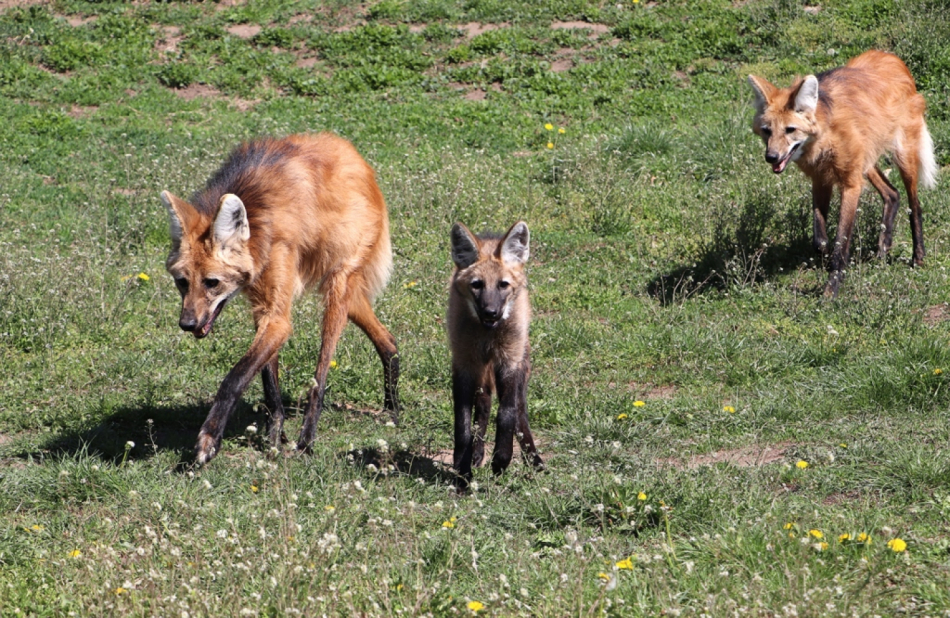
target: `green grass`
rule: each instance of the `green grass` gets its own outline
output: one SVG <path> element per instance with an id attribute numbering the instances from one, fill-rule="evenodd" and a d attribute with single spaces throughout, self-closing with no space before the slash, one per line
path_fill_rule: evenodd
<path id="1" fill-rule="evenodd" d="M 881 206 L 873 191 L 864 194 L 852 266 L 836 303 L 820 299 L 828 274 L 810 247 L 810 187 L 798 170 L 774 176 L 751 129 L 750 72 L 781 82 L 837 65 L 871 47 L 893 50 L 906 61 L 928 103 L 928 121 L 941 166 L 950 164 L 950 9 L 933 0 L 806 0 L 586 2 L 579 0 L 387 0 L 359 5 L 333 0 L 129 4 L 61 0 L 7 8 L 0 20 L 0 615 L 466 615 L 473 600 L 489 615 L 934 616 L 950 614 L 950 306 L 950 199 L 942 186 L 922 193 L 927 264 L 912 270 L 909 223 L 899 216 L 892 258 L 874 260 Z M 222 454 L 201 471 L 189 468 L 194 440 L 220 382 L 254 336 L 245 301 L 235 302 L 201 343 L 177 329 L 178 295 L 162 266 L 170 243 L 160 190 L 186 195 L 199 188 L 237 142 L 255 136 L 330 129 L 352 140 L 376 169 L 390 208 L 396 272 L 376 308 L 401 345 L 403 420 L 395 429 L 381 413 L 381 373 L 372 345 L 352 326 L 343 335 L 313 456 L 273 456 L 247 426 L 266 426 L 260 383 L 253 383 L 228 430 Z M 454 221 L 501 231 L 521 217 L 532 229 L 533 360 L 528 409 L 548 470 L 536 475 L 518 461 L 501 478 L 476 470 L 477 491 L 456 496 L 450 472 L 434 460 L 453 446 L 448 355 L 443 323 L 450 264 L 448 232 Z M 281 384 L 293 437 L 319 349 L 320 304 L 309 295 L 295 306 L 295 333 L 281 355 Z M 837 542 L 840 534 L 870 534 L 871 544 Z M 587 22 L 590 28 L 552 28 L 555 22 Z M 908 543 L 902 554 L 886 547 L 893 537 Z M 472 37 L 470 22 L 494 27 Z"/>

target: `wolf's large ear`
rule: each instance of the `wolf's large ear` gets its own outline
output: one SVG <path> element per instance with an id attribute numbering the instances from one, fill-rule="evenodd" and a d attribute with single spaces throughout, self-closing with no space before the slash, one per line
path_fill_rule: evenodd
<path id="1" fill-rule="evenodd" d="M 235 242 L 248 240 L 250 236 L 250 230 L 245 207 L 241 199 L 233 194 L 225 194 L 221 199 L 216 217 L 213 224 L 213 237 L 216 245 L 223 247 Z"/>
<path id="2" fill-rule="evenodd" d="M 767 106 L 776 89 L 772 84 L 763 78 L 752 75 L 748 75 L 748 81 L 753 90 L 755 97 L 754 105 L 757 111 L 761 113 Z"/>
<path id="3" fill-rule="evenodd" d="M 520 220 L 510 228 L 503 238 L 499 246 L 499 256 L 503 262 L 518 264 L 524 264 L 529 259 L 529 231 L 526 223 Z"/>
<path id="4" fill-rule="evenodd" d="M 176 205 L 178 199 L 168 191 L 162 191 L 160 195 L 161 199 L 167 210 L 169 217 L 170 233 L 174 247 L 180 246 L 181 239 L 183 234 L 183 228 L 182 215 L 179 211 Z"/>
<path id="5" fill-rule="evenodd" d="M 800 85 L 794 100 L 795 112 L 814 112 L 817 106 L 819 97 L 819 84 L 817 78 L 813 75 L 806 76 Z"/>
<path id="6" fill-rule="evenodd" d="M 473 234 L 461 223 L 457 223 L 452 227 L 451 234 L 451 244 L 452 260 L 459 269 L 464 269 L 476 262 L 479 258 L 479 243 Z"/>

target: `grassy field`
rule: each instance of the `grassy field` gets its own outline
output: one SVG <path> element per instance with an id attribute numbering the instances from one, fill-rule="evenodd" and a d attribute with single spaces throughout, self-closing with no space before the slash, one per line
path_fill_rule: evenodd
<path id="1" fill-rule="evenodd" d="M 946 177 L 922 196 L 927 264 L 912 270 L 908 220 L 900 214 L 891 259 L 874 260 L 882 204 L 874 191 L 864 193 L 852 266 L 836 302 L 822 301 L 826 265 L 810 249 L 810 187 L 797 169 L 775 177 L 751 128 L 750 72 L 784 84 L 794 76 L 830 68 L 871 47 L 895 51 L 907 62 L 927 103 L 939 165 L 950 165 L 950 11 L 942 0 L 683 0 L 587 2 L 580 0 L 268 0 L 150 3 L 0 1 L 0 616 L 127 615 L 186 616 L 398 615 L 677 616 L 950 616 L 950 203 Z M 313 455 L 272 456 L 260 440 L 266 417 L 259 380 L 248 390 L 218 458 L 199 471 L 190 467 L 193 442 L 219 384 L 254 336 L 246 301 L 233 302 L 204 342 L 178 330 L 178 295 L 163 266 L 170 242 L 160 190 L 186 195 L 199 188 L 237 142 L 256 135 L 331 130 L 350 139 L 377 170 L 390 210 L 396 270 L 376 309 L 401 344 L 403 423 L 387 426 L 378 358 L 366 338 L 350 325 L 339 348 Z M 448 233 L 453 222 L 501 231 L 521 217 L 532 229 L 533 359 L 528 411 L 548 470 L 538 475 L 518 461 L 500 479 L 479 468 L 471 496 L 458 497 L 444 463 L 453 443 L 449 359 L 443 322 L 451 266 Z M 307 295 L 295 306 L 295 333 L 281 355 L 282 389 L 294 437 L 319 348 L 320 301 Z"/>

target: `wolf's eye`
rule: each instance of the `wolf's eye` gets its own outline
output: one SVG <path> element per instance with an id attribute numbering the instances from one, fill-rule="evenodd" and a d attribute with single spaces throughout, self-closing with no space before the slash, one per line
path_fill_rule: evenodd
<path id="1" fill-rule="evenodd" d="M 203 284 L 206 288 L 211 289 L 216 288 L 219 284 L 219 280 L 212 278 L 207 278 L 203 280 Z"/>
<path id="2" fill-rule="evenodd" d="M 765 135 L 771 135 L 772 133 L 771 129 L 767 127 L 761 127 L 761 132 Z"/>
<path id="3" fill-rule="evenodd" d="M 795 132 L 798 129 L 795 127 L 786 127 L 785 132 L 786 134 L 790 134 Z"/>
<path id="4" fill-rule="evenodd" d="M 187 292 L 188 288 L 188 283 L 187 279 L 183 278 L 175 278 L 174 281 L 176 286 L 182 293 Z"/>
<path id="5" fill-rule="evenodd" d="M 503 280 L 498 282 L 498 288 L 500 289 L 507 289 L 510 285 L 511 284 L 507 281 Z"/>
<path id="6" fill-rule="evenodd" d="M 484 282 L 481 280 L 475 280 L 470 283 L 473 290 L 480 290 L 484 288 Z"/>

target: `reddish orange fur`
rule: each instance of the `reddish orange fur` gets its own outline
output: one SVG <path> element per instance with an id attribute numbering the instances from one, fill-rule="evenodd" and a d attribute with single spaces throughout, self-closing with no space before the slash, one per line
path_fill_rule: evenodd
<path id="1" fill-rule="evenodd" d="M 879 253 L 883 257 L 891 247 L 893 222 L 898 206 L 898 193 L 877 166 L 877 161 L 886 152 L 892 152 L 908 194 L 910 204 L 915 264 L 923 263 L 924 252 L 917 187 L 919 179 L 925 186 L 932 186 L 936 172 L 932 142 L 924 120 L 925 100 L 917 92 L 910 72 L 901 60 L 892 54 L 872 50 L 853 59 L 844 67 L 795 81 L 789 88 L 779 89 L 760 77 L 748 76 L 756 95 L 756 112 L 752 129 L 765 141 L 767 159 L 780 174 L 791 159 L 812 180 L 815 224 L 815 248 L 832 254 L 831 275 L 826 294 L 834 297 L 849 259 L 849 246 L 858 200 L 866 177 L 885 200 L 883 231 L 879 240 Z M 826 219 L 831 193 L 836 185 L 841 191 L 841 209 L 835 247 L 827 247 Z M 817 84 L 817 104 L 809 108 L 808 84 Z"/>
<path id="2" fill-rule="evenodd" d="M 292 332 L 291 319 L 292 301 L 306 289 L 315 288 L 322 294 L 326 308 L 323 320 L 321 350 L 299 447 L 308 448 L 320 413 L 328 369 L 338 338 L 349 318 L 368 334 L 382 357 L 387 380 L 386 405 L 395 412 L 396 347 L 394 339 L 376 317 L 370 304 L 388 281 L 392 263 L 387 209 L 373 171 L 347 140 L 326 133 L 314 135 L 295 135 L 279 140 L 261 140 L 242 145 L 190 204 L 166 192 L 162 194 L 172 218 L 173 246 L 166 266 L 183 288 L 182 326 L 200 337 L 208 333 L 219 309 L 233 293 L 243 292 L 250 302 L 257 332 L 250 349 L 224 381 L 198 440 L 198 462 L 208 461 L 218 448 L 228 415 L 250 379 L 262 369 L 273 420 L 271 438 L 276 443 L 280 435 L 283 416 L 277 386 L 277 354 Z M 240 239 L 240 213 L 226 214 L 227 203 L 236 195 L 244 205 L 248 238 Z M 218 220 L 233 235 L 222 240 L 217 231 Z M 218 283 L 211 289 L 204 285 L 209 279 Z M 181 231 L 176 239 L 176 219 Z"/>

